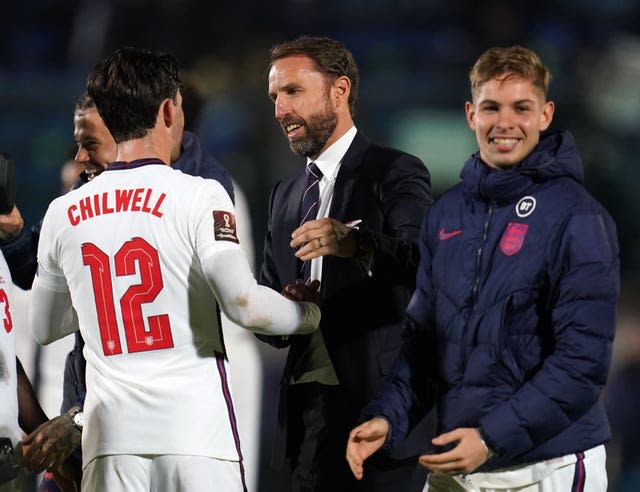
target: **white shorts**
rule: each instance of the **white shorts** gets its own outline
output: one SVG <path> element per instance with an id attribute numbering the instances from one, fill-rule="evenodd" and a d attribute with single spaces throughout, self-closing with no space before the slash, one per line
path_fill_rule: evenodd
<path id="1" fill-rule="evenodd" d="M 108 455 L 95 458 L 85 467 L 82 480 L 82 491 L 92 492 L 96 491 L 123 492 L 209 492 L 214 489 L 221 492 L 245 492 L 244 479 L 239 462 L 227 461 L 208 457 L 179 455 Z"/>
<path id="2" fill-rule="evenodd" d="M 554 459 L 492 472 L 450 476 L 445 474 L 435 473 L 430 473 L 423 492 L 580 492 L 606 492 L 607 488 L 606 459 L 605 445 L 600 445 L 587 451 Z"/>

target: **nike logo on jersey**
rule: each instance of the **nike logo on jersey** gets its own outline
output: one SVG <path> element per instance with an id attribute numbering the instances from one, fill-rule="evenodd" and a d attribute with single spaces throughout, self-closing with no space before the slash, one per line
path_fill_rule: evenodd
<path id="1" fill-rule="evenodd" d="M 441 228 L 438 235 L 439 239 L 443 241 L 459 235 L 462 233 L 462 229 L 458 229 L 447 232 L 446 232 L 444 228 Z"/>
<path id="2" fill-rule="evenodd" d="M 72 226 L 76 226 L 82 221 L 102 215 L 123 212 L 139 212 L 148 213 L 159 218 L 164 215 L 160 208 L 166 196 L 165 192 L 159 194 L 152 189 L 140 188 L 123 190 L 117 189 L 88 196 L 82 199 L 76 204 L 69 206 L 67 213 L 68 218 Z"/>

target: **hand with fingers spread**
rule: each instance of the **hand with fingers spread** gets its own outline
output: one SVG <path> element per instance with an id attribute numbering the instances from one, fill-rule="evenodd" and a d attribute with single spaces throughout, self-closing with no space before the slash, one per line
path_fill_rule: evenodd
<path id="1" fill-rule="evenodd" d="M 419 459 L 419 463 L 434 472 L 449 474 L 471 473 L 489 459 L 489 452 L 480 435 L 479 431 L 475 428 L 459 428 L 450 432 L 441 434 L 432 440 L 432 443 L 437 446 L 444 446 L 451 443 L 457 443 L 453 449 L 442 453 L 429 455 L 422 455 Z"/>
<path id="2" fill-rule="evenodd" d="M 69 415 L 65 413 L 54 418 L 42 424 L 22 441 L 24 466 L 31 471 L 39 472 L 45 469 L 58 469 L 80 443 L 82 434 L 74 425 Z"/>
<path id="3" fill-rule="evenodd" d="M 387 438 L 389 430 L 389 424 L 384 418 L 374 418 L 355 428 L 350 432 L 347 445 L 346 458 L 353 473 L 356 479 L 361 480 L 364 474 L 364 461 L 382 447 Z"/>
<path id="4" fill-rule="evenodd" d="M 330 255 L 347 258 L 354 256 L 357 250 L 357 241 L 353 233 L 354 229 L 349 227 L 337 220 L 325 217 L 325 218 L 307 221 L 295 230 L 293 231 L 290 246 L 297 249 L 295 255 L 303 261 L 306 261 L 323 256 Z"/>

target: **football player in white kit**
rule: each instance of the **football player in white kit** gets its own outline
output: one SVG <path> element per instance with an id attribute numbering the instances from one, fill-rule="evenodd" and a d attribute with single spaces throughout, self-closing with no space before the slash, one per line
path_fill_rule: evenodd
<path id="1" fill-rule="evenodd" d="M 21 434 L 18 419 L 17 367 L 15 345 L 15 331 L 11 314 L 11 291 L 13 287 L 9 270 L 3 255 L 0 253 L 0 314 L 2 318 L 0 332 L 0 402 L 0 437 L 9 438 L 14 448 L 21 439 Z M 22 490 L 23 477 L 20 476 L 0 486 L 0 492 L 9 492 Z"/>
<path id="2" fill-rule="evenodd" d="M 83 352 L 87 360 L 87 394 L 84 411 L 82 490 L 121 491 L 245 491 L 239 441 L 227 375 L 227 361 L 217 308 L 217 303 L 231 320 L 255 332 L 284 335 L 315 331 L 321 314 L 316 304 L 291 300 L 257 284 L 237 240 L 234 210 L 230 198 L 218 182 L 186 175 L 167 166 L 179 151 L 184 123 L 180 86 L 175 61 L 170 55 L 133 48 L 121 48 L 96 66 L 89 77 L 87 89 L 118 146 L 116 161 L 89 183 L 53 201 L 44 218 L 38 252 L 38 274 L 33 284 L 30 324 L 37 341 L 47 343 L 80 329 L 86 344 Z M 311 299 L 316 287 L 289 286 L 290 296 Z"/>
<path id="3" fill-rule="evenodd" d="M 26 432 L 32 432 L 41 424 L 48 420 L 38 401 L 23 368 L 16 356 L 15 338 L 16 330 L 24 327 L 17 327 L 12 314 L 12 307 L 15 287 L 12 282 L 11 274 L 4 257 L 0 252 L 0 437 L 10 439 L 12 448 L 17 448 L 22 436 L 21 428 Z M 5 482 L 5 477 L 0 477 L 0 492 L 22 492 L 24 488 L 24 473 L 21 468 L 15 474 L 15 478 Z M 13 459 L 17 464 L 20 460 L 16 455 Z M 2 460 L 9 460 L 11 456 L 5 455 Z M 15 472 L 11 472 L 8 476 L 13 476 Z M 5 466 L 9 466 L 8 461 Z M 8 467 L 3 470 L 8 471 Z"/>

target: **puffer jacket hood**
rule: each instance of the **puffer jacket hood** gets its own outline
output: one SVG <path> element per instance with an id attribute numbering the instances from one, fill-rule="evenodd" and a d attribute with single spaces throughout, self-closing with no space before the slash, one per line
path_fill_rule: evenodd
<path id="1" fill-rule="evenodd" d="M 583 170 L 581 160 L 576 148 L 573 137 L 569 132 L 560 130 L 545 133 L 541 136 L 540 141 L 532 153 L 527 156 L 521 163 L 508 169 L 499 171 L 490 167 L 482 161 L 478 152 L 470 157 L 463 168 L 460 175 L 466 193 L 475 198 L 481 198 L 498 204 L 510 202 L 529 193 L 539 182 L 555 178 L 568 177 L 579 183 L 583 181 Z"/>

